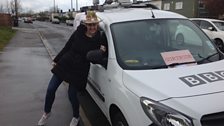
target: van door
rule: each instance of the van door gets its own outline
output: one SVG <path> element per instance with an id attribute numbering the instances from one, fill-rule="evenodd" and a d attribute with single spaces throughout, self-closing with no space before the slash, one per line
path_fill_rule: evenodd
<path id="1" fill-rule="evenodd" d="M 94 95 L 91 94 L 92 98 L 93 96 L 96 103 L 97 101 L 98 106 L 102 109 L 102 111 L 106 112 L 105 99 L 105 91 L 109 82 L 108 79 L 109 78 L 108 75 L 107 67 L 103 65 L 97 64 L 91 64 L 90 70 L 89 72 L 88 83 L 90 87 L 94 94 Z M 107 39 L 105 36 L 105 38 L 107 44 Z M 104 58 L 106 58 L 106 62 L 107 61 L 107 57 Z M 105 63 L 107 64 L 107 62 Z"/>
<path id="2" fill-rule="evenodd" d="M 104 102 L 105 103 L 104 86 L 107 85 L 107 81 L 106 81 L 108 77 L 107 76 L 107 72 L 105 68 L 101 65 L 97 64 L 91 64 L 91 66 L 88 79 L 88 83 L 91 89 L 93 90 L 94 94 L 94 99 L 97 103 L 100 108 L 104 111 L 105 111 L 105 106 Z"/>

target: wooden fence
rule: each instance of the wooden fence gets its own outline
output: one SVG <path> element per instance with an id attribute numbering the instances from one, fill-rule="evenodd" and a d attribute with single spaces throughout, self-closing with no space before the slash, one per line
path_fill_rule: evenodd
<path id="1" fill-rule="evenodd" d="M 0 13 L 0 26 L 10 26 L 11 28 L 12 24 L 12 19 L 10 14 L 8 14 Z"/>

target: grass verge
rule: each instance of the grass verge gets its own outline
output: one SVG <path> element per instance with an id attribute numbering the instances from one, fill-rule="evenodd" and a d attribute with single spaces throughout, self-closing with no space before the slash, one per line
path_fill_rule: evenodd
<path id="1" fill-rule="evenodd" d="M 16 32 L 16 30 L 14 30 L 10 27 L 4 27 L 0 26 L 0 51 L 2 51 L 5 46 L 15 34 Z"/>

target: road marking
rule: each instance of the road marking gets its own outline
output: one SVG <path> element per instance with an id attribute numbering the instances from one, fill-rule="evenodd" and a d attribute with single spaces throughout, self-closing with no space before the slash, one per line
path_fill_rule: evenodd
<path id="1" fill-rule="evenodd" d="M 54 49 L 50 47 L 49 46 L 49 42 L 47 40 L 39 30 L 37 30 L 38 32 L 38 34 L 42 42 L 47 50 L 48 53 L 51 59 L 52 60 L 53 60 L 55 56 L 52 52 L 56 52 L 52 50 Z M 80 112 L 80 116 L 84 124 L 84 126 L 92 126 L 85 113 L 81 105 L 80 104 L 80 109 L 79 107 Z M 67 88 L 68 90 L 68 83 L 64 82 L 63 81 L 63 86 L 64 84 Z"/>

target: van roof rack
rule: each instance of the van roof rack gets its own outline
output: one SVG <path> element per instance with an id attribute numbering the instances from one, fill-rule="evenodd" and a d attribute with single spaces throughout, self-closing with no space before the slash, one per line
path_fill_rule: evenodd
<path id="1" fill-rule="evenodd" d="M 104 5 L 102 6 L 103 10 L 108 10 L 109 9 L 121 7 L 128 8 L 149 8 L 153 9 L 160 10 L 158 7 L 152 4 L 143 4 L 145 5 L 141 4 L 133 4 L 129 5 L 131 4 L 126 4 L 126 6 L 120 6 L 120 5 L 116 3 L 117 4 L 109 5 Z"/>
<path id="2" fill-rule="evenodd" d="M 134 8 L 147 8 L 158 9 L 158 10 L 160 9 L 156 6 L 152 4 L 148 3 L 137 3 L 139 4 L 133 3 L 135 4 L 131 4 L 133 5 L 129 7 Z"/>
<path id="3" fill-rule="evenodd" d="M 79 9 L 83 12 L 84 12 L 88 10 L 96 10 L 101 12 L 105 10 L 116 8 L 122 7 L 125 8 L 145 8 L 158 9 L 158 10 L 160 9 L 156 6 L 152 4 L 148 1 L 137 1 L 134 3 L 133 3 L 129 0 L 106 0 L 104 4 L 102 5 L 86 6 Z"/>

